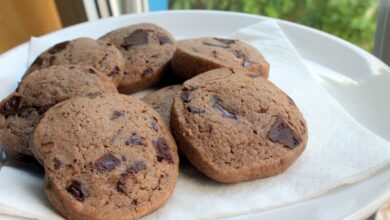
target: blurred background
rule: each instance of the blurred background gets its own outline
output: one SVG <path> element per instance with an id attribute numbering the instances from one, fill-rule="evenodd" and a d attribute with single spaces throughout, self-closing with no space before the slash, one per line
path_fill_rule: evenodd
<path id="1" fill-rule="evenodd" d="M 1 28 L 0 37 L 0 53 L 28 40 L 32 36 L 39 36 L 76 23 L 129 13 L 152 11 L 186 9 L 198 9 L 232 11 L 261 15 L 287 20 L 316 28 L 335 35 L 353 43 L 370 52 L 374 50 L 378 13 L 380 6 L 380 0 L 298 0 L 294 1 L 276 0 L 0 0 L 0 24 Z"/>

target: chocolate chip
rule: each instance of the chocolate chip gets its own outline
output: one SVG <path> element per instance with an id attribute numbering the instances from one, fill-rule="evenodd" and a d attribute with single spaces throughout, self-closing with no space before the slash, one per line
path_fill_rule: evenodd
<path id="1" fill-rule="evenodd" d="M 292 98 L 291 97 L 287 95 L 288 100 L 290 104 L 296 106 L 296 105 Z"/>
<path id="2" fill-rule="evenodd" d="M 152 143 L 156 151 L 157 157 L 158 162 L 162 162 L 164 160 L 168 162 L 169 163 L 173 163 L 173 159 L 170 153 L 169 145 L 165 139 L 161 137 L 157 138 L 152 139 Z"/>
<path id="3" fill-rule="evenodd" d="M 49 65 L 53 65 L 56 58 L 57 57 L 51 56 L 49 58 Z"/>
<path id="4" fill-rule="evenodd" d="M 39 55 L 33 62 L 32 64 L 34 65 L 41 66 L 43 64 L 43 60 Z"/>
<path id="5" fill-rule="evenodd" d="M 268 139 L 275 143 L 279 143 L 291 149 L 292 149 L 300 144 L 301 140 L 301 139 L 284 120 L 281 116 L 277 116 L 276 120 L 272 126 L 268 134 Z"/>
<path id="6" fill-rule="evenodd" d="M 197 114 L 201 114 L 207 112 L 203 109 L 202 109 L 195 107 L 191 106 L 187 106 L 187 110 L 192 113 Z"/>
<path id="7" fill-rule="evenodd" d="M 147 68 L 143 71 L 141 76 L 144 77 L 145 77 L 153 73 L 153 69 L 150 67 Z"/>
<path id="8" fill-rule="evenodd" d="M 115 110 L 112 115 L 110 119 L 110 120 L 114 120 L 121 117 L 125 115 L 125 112 L 123 111 L 119 111 Z"/>
<path id="9" fill-rule="evenodd" d="M 109 42 L 105 44 L 108 46 L 111 46 L 113 44 Z"/>
<path id="10" fill-rule="evenodd" d="M 70 41 L 64 41 L 66 42 L 62 42 L 55 45 L 50 49 L 49 48 L 48 53 L 53 54 L 65 49 L 67 46 L 69 42 Z"/>
<path id="11" fill-rule="evenodd" d="M 212 100 L 212 107 L 218 110 L 222 113 L 222 116 L 228 118 L 232 119 L 236 119 L 238 118 L 236 114 L 234 112 L 230 111 L 223 107 L 221 103 L 223 101 L 218 97 L 214 96 Z"/>
<path id="12" fill-rule="evenodd" d="M 115 66 L 113 70 L 111 70 L 111 71 L 108 75 L 109 77 L 114 76 L 120 73 L 120 70 L 118 66 Z"/>
<path id="13" fill-rule="evenodd" d="M 191 92 L 188 90 L 182 90 L 182 92 L 180 96 L 182 101 L 186 103 L 189 103 L 191 100 Z"/>
<path id="14" fill-rule="evenodd" d="M 251 66 L 255 64 L 256 64 L 256 63 L 245 58 L 244 59 L 242 66 L 246 68 Z"/>
<path id="15" fill-rule="evenodd" d="M 82 185 L 79 181 L 73 180 L 72 180 L 71 184 L 66 187 L 67 192 L 68 192 L 77 200 L 81 202 L 84 202 L 85 200 L 89 195 L 87 191 Z"/>
<path id="16" fill-rule="evenodd" d="M 125 38 L 121 46 L 122 47 L 127 50 L 129 50 L 127 49 L 133 46 L 140 45 L 142 45 L 148 43 L 148 39 L 149 33 L 146 31 L 142 29 L 137 29 Z"/>
<path id="17" fill-rule="evenodd" d="M 94 74 L 96 74 L 96 71 L 92 68 L 90 68 L 88 69 L 89 73 Z"/>
<path id="18" fill-rule="evenodd" d="M 92 99 L 96 98 L 97 97 L 102 95 L 102 93 L 100 92 L 94 92 L 92 93 L 88 93 L 87 96 Z"/>
<path id="19" fill-rule="evenodd" d="M 18 113 L 22 108 L 22 97 L 20 96 L 12 96 L 10 99 L 5 102 L 3 106 L 0 110 L 0 113 L 4 115 L 6 117 L 18 114 Z"/>
<path id="20" fill-rule="evenodd" d="M 123 173 L 122 173 L 117 183 L 117 191 L 123 193 L 125 193 L 126 187 L 126 181 L 129 177 L 134 175 L 139 172 L 147 169 L 147 166 L 145 162 L 140 160 L 139 161 L 132 162 L 134 163 Z"/>
<path id="21" fill-rule="evenodd" d="M 159 130 L 157 122 L 157 120 L 154 116 L 153 119 L 151 123 L 151 126 L 153 130 L 157 132 Z"/>
<path id="22" fill-rule="evenodd" d="M 130 137 L 125 143 L 127 145 L 143 145 L 143 141 L 141 137 L 135 133 L 133 133 Z"/>
<path id="23" fill-rule="evenodd" d="M 121 162 L 122 161 L 110 153 L 108 153 L 104 155 L 95 162 L 94 167 L 99 171 L 111 171 L 115 169 Z"/>
<path id="24" fill-rule="evenodd" d="M 57 170 L 60 168 L 62 164 L 61 161 L 56 158 L 55 157 L 53 161 L 54 165 L 54 168 Z"/>
<path id="25" fill-rule="evenodd" d="M 222 43 L 227 44 L 232 44 L 236 42 L 237 40 L 228 39 L 220 38 L 212 38 Z"/>
<path id="26" fill-rule="evenodd" d="M 167 36 L 165 35 L 160 36 L 158 37 L 160 45 L 168 44 L 172 44 L 173 43 L 171 39 Z"/>
<path id="27" fill-rule="evenodd" d="M 227 49 L 225 48 L 230 48 L 230 46 L 226 44 L 217 42 L 209 43 L 211 42 L 204 42 L 203 44 L 208 46 L 219 47 L 223 48 Z"/>

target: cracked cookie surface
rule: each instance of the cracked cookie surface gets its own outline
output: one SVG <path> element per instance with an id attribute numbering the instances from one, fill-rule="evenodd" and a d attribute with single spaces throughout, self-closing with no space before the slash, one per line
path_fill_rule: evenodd
<path id="1" fill-rule="evenodd" d="M 177 41 L 177 50 L 171 62 L 172 69 L 176 74 L 185 79 L 188 79 L 204 72 L 222 67 L 235 68 L 239 67 L 244 68 L 252 72 L 249 76 L 256 77 L 262 77 L 267 79 L 269 74 L 269 65 L 263 56 L 252 46 L 242 41 L 229 39 L 217 38 L 195 38 L 185 40 Z"/>
<path id="2" fill-rule="evenodd" d="M 177 148 L 172 136 L 157 112 L 141 101 L 124 95 L 105 94 L 94 98 L 82 97 L 74 98 L 58 104 L 48 111 L 38 125 L 34 133 L 33 142 L 33 154 L 42 161 L 45 168 L 45 191 L 50 201 L 65 218 L 72 219 L 135 219 L 153 211 L 162 205 L 170 196 L 174 188 L 178 174 L 178 161 Z"/>
<path id="3" fill-rule="evenodd" d="M 148 23 L 142 23 L 117 29 L 104 35 L 101 39 L 113 43 L 122 53 L 125 59 L 125 75 L 119 87 L 120 92 L 129 94 L 148 87 L 157 82 L 166 68 L 176 49 L 176 44 L 172 35 L 162 28 L 156 25 Z"/>
<path id="4" fill-rule="evenodd" d="M 118 49 L 112 44 L 108 42 L 99 41 L 89 38 L 78 38 L 76 39 L 62 42 L 55 45 L 45 51 L 37 57 L 27 71 L 24 77 L 34 71 L 54 65 L 64 65 L 68 64 L 90 66 L 96 69 L 109 77 L 117 87 L 123 78 L 124 62 L 124 58 Z"/>
<path id="5" fill-rule="evenodd" d="M 171 115 L 171 126 L 178 145 L 189 161 L 202 172 L 216 181 L 230 183 L 266 177 L 275 175 L 287 169 L 301 154 L 305 148 L 307 141 L 307 128 L 305 120 L 294 102 L 283 92 L 270 82 L 260 77 L 252 78 L 241 71 L 222 68 L 201 74 L 185 82 L 180 95 L 175 97 Z"/>
<path id="6" fill-rule="evenodd" d="M 90 67 L 73 65 L 64 65 L 62 66 L 53 66 L 35 71 L 24 78 L 14 93 L 13 93 L 0 103 L 0 139 L 2 144 L 10 157 L 18 157 L 25 154 L 32 155 L 30 149 L 30 137 L 35 126 L 42 114 L 55 104 L 70 98 L 77 96 L 94 96 L 98 94 L 107 92 L 112 93 L 117 93 L 116 87 L 109 78 L 101 73 L 97 70 Z"/>

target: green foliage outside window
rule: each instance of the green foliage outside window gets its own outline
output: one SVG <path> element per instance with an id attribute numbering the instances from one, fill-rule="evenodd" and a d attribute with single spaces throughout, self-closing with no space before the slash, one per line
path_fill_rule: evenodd
<path id="1" fill-rule="evenodd" d="M 379 8 L 380 0 L 298 0 L 294 1 L 284 0 L 170 0 L 170 9 L 201 9 L 216 10 L 235 11 L 267 16 L 295 22 L 322 30 L 340 37 L 357 45 L 368 51 L 372 51 L 374 44 L 374 40 L 378 6 Z"/>

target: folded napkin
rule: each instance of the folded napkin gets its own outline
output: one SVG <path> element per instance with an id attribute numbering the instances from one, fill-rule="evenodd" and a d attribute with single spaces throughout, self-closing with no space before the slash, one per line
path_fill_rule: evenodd
<path id="1" fill-rule="evenodd" d="M 143 219 L 212 219 L 254 212 L 284 206 L 306 200 L 323 194 L 330 190 L 343 185 L 357 182 L 369 177 L 381 168 L 390 166 L 390 143 L 372 133 L 353 120 L 326 91 L 322 89 L 316 80 L 305 67 L 296 51 L 278 26 L 274 21 L 265 21 L 239 30 L 228 37 L 240 39 L 249 43 L 261 51 L 271 65 L 270 80 L 292 97 L 297 105 L 301 110 L 308 123 L 309 141 L 306 150 L 298 160 L 285 172 L 273 177 L 235 184 L 220 184 L 212 181 L 201 174 L 189 165 L 181 167 L 180 176 L 172 196 L 164 206 Z M 56 219 L 60 218 L 48 203 L 44 195 L 41 176 L 33 174 L 10 167 L 4 167 L 0 173 L 0 213 L 44 219 Z M 31 60 L 49 45 L 37 39 L 31 42 Z"/>

